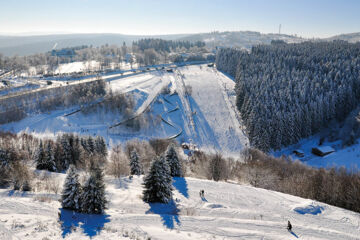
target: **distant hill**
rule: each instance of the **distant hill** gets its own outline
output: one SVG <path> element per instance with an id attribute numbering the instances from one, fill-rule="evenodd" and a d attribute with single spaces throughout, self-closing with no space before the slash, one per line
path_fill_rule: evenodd
<path id="1" fill-rule="evenodd" d="M 181 40 L 198 41 L 202 41 L 206 42 L 209 46 L 214 46 L 235 47 L 249 49 L 254 45 L 263 44 L 270 44 L 272 40 L 283 40 L 289 43 L 294 43 L 301 42 L 307 40 L 299 37 L 289 35 L 281 34 L 263 34 L 258 32 L 248 31 L 231 31 L 227 32 L 216 32 L 196 34 L 191 35 L 181 38 Z"/>
<path id="2" fill-rule="evenodd" d="M 89 45 L 98 46 L 106 44 L 115 44 L 119 45 L 125 42 L 129 45 L 134 41 L 143 38 L 160 38 L 168 40 L 204 41 L 207 45 L 212 47 L 216 46 L 231 47 L 235 47 L 249 49 L 254 45 L 263 44 L 268 44 L 273 40 L 282 40 L 289 43 L 294 43 L 311 40 L 291 35 L 281 34 L 263 34 L 258 32 L 248 31 L 228 31 L 226 32 L 216 32 L 192 34 L 157 35 L 135 35 L 113 34 L 59 34 L 47 35 L 25 36 L 0 36 L 0 53 L 1 53 L 7 56 L 22 55 L 26 55 L 50 51 L 56 43 L 58 48 L 72 47 L 82 45 Z M 323 39 L 329 41 L 337 39 L 353 42 L 360 41 L 360 33 L 353 33 L 349 34 L 345 34 Z"/>
<path id="3" fill-rule="evenodd" d="M 20 55 L 27 55 L 46 52 L 52 50 L 55 44 L 57 44 L 57 49 L 61 48 L 72 47 L 82 45 L 89 45 L 98 46 L 106 44 L 114 44 L 121 45 L 124 41 L 128 46 L 133 41 L 137 40 L 141 38 L 160 38 L 170 40 L 177 39 L 186 35 L 180 35 L 182 34 L 170 35 L 144 36 L 136 35 L 110 34 L 61 34 L 57 35 L 52 35 L 30 36 L 0 36 L 0 53 L 1 53 L 7 56 Z"/>
<path id="4" fill-rule="evenodd" d="M 360 32 L 356 32 L 358 33 L 343 34 L 334 36 L 326 39 L 327 40 L 342 40 L 347 41 L 352 43 L 359 42 L 360 42 Z"/>

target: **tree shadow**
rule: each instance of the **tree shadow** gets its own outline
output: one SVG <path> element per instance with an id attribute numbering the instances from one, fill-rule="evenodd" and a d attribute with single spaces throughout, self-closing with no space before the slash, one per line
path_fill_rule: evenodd
<path id="1" fill-rule="evenodd" d="M 181 177 L 174 177 L 173 180 L 173 185 L 184 197 L 189 198 L 188 187 L 188 185 L 185 178 Z"/>
<path id="2" fill-rule="evenodd" d="M 298 235 L 293 232 L 294 231 L 289 231 L 294 237 L 299 238 Z"/>
<path id="3" fill-rule="evenodd" d="M 9 190 L 8 195 L 9 196 L 13 196 L 15 192 L 15 190 Z"/>
<path id="4" fill-rule="evenodd" d="M 175 225 L 175 224 L 180 225 L 181 225 L 181 223 L 178 215 L 180 210 L 177 207 L 174 201 L 172 199 L 171 202 L 167 204 L 159 203 L 149 203 L 150 209 L 145 213 L 148 214 L 159 214 L 165 227 L 169 228 L 170 229 L 174 229 Z"/>
<path id="5" fill-rule="evenodd" d="M 62 237 L 65 238 L 65 236 L 73 231 L 78 227 L 82 228 L 85 235 L 89 236 L 91 238 L 101 232 L 103 228 L 105 223 L 110 222 L 109 215 L 99 214 L 88 214 L 80 213 L 70 210 L 60 208 L 60 214 L 59 218 L 61 222 L 62 230 Z"/>

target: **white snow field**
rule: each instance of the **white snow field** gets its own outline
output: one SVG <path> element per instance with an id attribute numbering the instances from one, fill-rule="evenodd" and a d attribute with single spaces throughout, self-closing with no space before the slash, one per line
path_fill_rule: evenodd
<path id="1" fill-rule="evenodd" d="M 126 177 L 118 179 L 106 178 L 106 194 L 109 201 L 109 206 L 104 215 L 91 215 L 81 214 L 61 209 L 61 203 L 55 199 L 61 198 L 59 194 L 35 193 L 23 193 L 4 189 L 0 189 L 0 239 L 90 239 L 162 239 L 166 240 L 205 239 L 272 239 L 276 240 L 287 239 L 322 239 L 333 240 L 360 239 L 360 214 L 306 199 L 289 195 L 248 186 L 190 178 L 175 178 L 173 183 L 174 189 L 174 201 L 169 204 L 147 204 L 141 200 L 143 176 L 135 177 L 131 181 Z M 65 174 L 52 174 L 59 182 L 61 187 Z M 286 228 L 288 219 L 293 224 L 293 232 L 288 232 Z M 199 197 L 199 189 L 205 189 L 204 199 Z"/>
<path id="2" fill-rule="evenodd" d="M 85 115 L 80 112 L 69 116 L 64 116 L 78 108 L 67 109 L 54 111 L 44 114 L 34 114 L 18 122 L 1 125 L 0 129 L 16 132 L 27 131 L 39 136 L 51 137 L 60 132 L 75 132 L 86 135 L 101 135 L 110 143 L 123 142 L 132 138 L 148 139 L 156 137 L 167 138 L 175 138 L 180 141 L 192 142 L 200 149 L 213 152 L 218 151 L 229 156 L 238 156 L 242 148 L 248 144 L 248 140 L 242 130 L 239 116 L 235 107 L 234 81 L 213 68 L 206 65 L 196 65 L 176 68 L 172 73 L 162 70 L 148 72 L 130 76 L 117 75 L 107 78 L 109 88 L 114 92 L 133 93 L 137 102 L 134 115 L 138 116 L 147 111 L 153 116 L 157 124 L 149 126 L 138 131 L 126 129 L 121 125 L 110 129 L 109 127 L 126 120 L 121 116 L 102 112 Z M 160 94 L 164 86 L 169 86 L 171 94 Z M 186 94 L 189 85 L 192 89 L 192 94 Z"/>
<path id="3" fill-rule="evenodd" d="M 273 155 L 278 157 L 284 155 L 291 156 L 292 159 L 301 161 L 308 165 L 319 168 L 321 167 L 326 168 L 330 168 L 334 167 L 337 168 L 344 167 L 350 171 L 355 171 L 355 172 L 360 170 L 360 139 L 357 140 L 357 143 L 352 146 L 342 147 L 341 140 L 339 140 L 332 142 L 324 141 L 322 146 L 329 146 L 336 150 L 332 153 L 323 157 L 317 156 L 311 153 L 312 148 L 319 147 L 320 135 L 315 135 L 313 136 L 302 140 L 298 143 L 294 145 L 289 146 L 278 151 L 272 153 Z M 292 153 L 296 149 L 301 149 L 304 153 L 304 157 L 299 157 Z"/>

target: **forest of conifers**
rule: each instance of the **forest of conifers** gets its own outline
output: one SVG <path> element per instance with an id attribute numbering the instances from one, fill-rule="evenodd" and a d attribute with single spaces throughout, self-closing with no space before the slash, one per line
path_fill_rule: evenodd
<path id="1" fill-rule="evenodd" d="M 307 42 L 295 44 L 288 44 L 281 42 L 256 46 L 249 52 L 233 49 L 222 49 L 218 51 L 216 61 L 217 68 L 235 78 L 236 83 L 237 107 L 240 112 L 252 146 L 267 151 L 271 149 L 277 149 L 297 142 L 302 138 L 315 134 L 323 128 L 328 126 L 331 121 L 343 121 L 349 113 L 358 106 L 360 99 L 360 43 L 350 43 L 343 41 L 335 41 L 333 42 Z"/>

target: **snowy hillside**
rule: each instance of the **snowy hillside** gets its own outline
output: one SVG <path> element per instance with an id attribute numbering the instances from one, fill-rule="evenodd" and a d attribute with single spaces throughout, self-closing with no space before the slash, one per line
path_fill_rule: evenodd
<path id="1" fill-rule="evenodd" d="M 317 156 L 312 153 L 312 148 L 319 146 L 320 136 L 316 135 L 309 138 L 301 140 L 299 143 L 284 148 L 278 151 L 272 153 L 274 156 L 279 157 L 282 155 L 292 156 L 290 157 L 295 160 L 299 160 L 305 163 L 310 166 L 327 168 L 336 167 L 344 167 L 350 170 L 358 171 L 360 166 L 360 144 L 358 143 L 352 146 L 343 147 L 340 140 L 332 142 L 324 141 L 323 146 L 328 146 L 332 147 L 336 151 L 332 153 L 323 157 Z M 302 157 L 297 156 L 292 152 L 297 149 L 304 152 L 304 156 Z"/>
<path id="2" fill-rule="evenodd" d="M 167 138 L 175 138 L 179 141 L 192 142 L 202 149 L 208 151 L 220 151 L 228 155 L 238 155 L 241 149 L 249 143 L 241 128 L 240 119 L 235 107 L 234 81 L 213 68 L 206 65 L 195 65 L 176 68 L 172 73 L 162 70 L 149 72 L 127 77 L 119 75 L 105 79 L 109 82 L 108 89 L 114 92 L 131 93 L 136 101 L 135 116 L 139 116 L 148 111 L 156 119 L 161 117 L 162 121 L 137 131 L 126 129 L 121 125 L 110 129 L 109 127 L 116 125 L 125 119 L 121 116 L 100 112 L 85 115 L 81 112 L 67 116 L 65 116 L 78 108 L 64 109 L 42 114 L 34 114 L 18 122 L 1 125 L 0 129 L 18 132 L 27 131 L 39 136 L 51 137 L 60 132 L 75 132 L 86 135 L 100 135 L 106 138 L 109 143 L 123 142 L 132 138 L 148 139 L 156 137 Z M 160 93 L 166 85 L 170 88 L 170 94 Z"/>
<path id="3" fill-rule="evenodd" d="M 23 193 L 6 189 L 0 190 L 1 201 L 0 206 L 0 239 L 63 239 L 86 239 L 90 237 L 96 239 L 230 239 L 358 239 L 360 215 L 352 212 L 317 202 L 267 190 L 241 185 L 188 178 L 176 178 L 173 183 L 174 189 L 174 202 L 170 204 L 145 204 L 140 197 L 142 193 L 142 175 L 141 177 L 114 179 L 108 178 L 106 192 L 109 203 L 109 207 L 104 215 L 85 215 L 73 213 L 60 209 L 60 203 L 56 200 L 61 195 L 57 194 L 37 193 Z M 61 186 L 64 178 L 63 174 L 53 175 Z M 289 219 L 293 226 L 293 232 L 288 232 L 285 227 Z M 205 198 L 199 198 L 199 189 L 205 189 Z M 58 214 L 61 210 L 62 221 L 58 223 Z"/>

